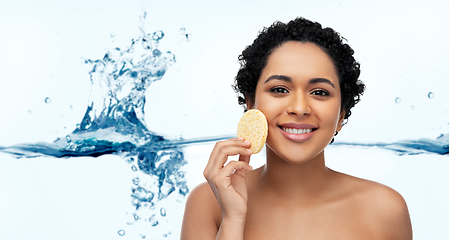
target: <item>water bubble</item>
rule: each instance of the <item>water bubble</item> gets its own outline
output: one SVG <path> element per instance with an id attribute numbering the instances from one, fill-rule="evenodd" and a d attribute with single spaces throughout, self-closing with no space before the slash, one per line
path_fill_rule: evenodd
<path id="1" fill-rule="evenodd" d="M 154 32 L 153 35 L 153 40 L 158 41 L 164 37 L 164 32 L 159 30 L 159 31 Z"/>
<path id="2" fill-rule="evenodd" d="M 124 236 L 125 235 L 125 231 L 122 229 L 123 230 L 119 230 L 118 233 L 120 236 Z"/>
<path id="3" fill-rule="evenodd" d="M 130 163 L 134 162 L 135 159 L 133 157 L 129 157 L 131 158 L 128 158 L 127 162 Z"/>
<path id="4" fill-rule="evenodd" d="M 176 62 L 175 55 L 169 51 L 168 51 L 161 55 L 161 58 L 164 59 L 165 63 L 166 63 L 170 66 L 171 66 Z"/>
<path id="5" fill-rule="evenodd" d="M 168 236 L 165 232 L 163 235 L 163 237 L 167 237 Z"/>
<path id="6" fill-rule="evenodd" d="M 433 99 L 434 97 L 434 93 L 433 92 L 429 92 L 428 95 L 427 95 L 429 99 Z"/>
<path id="7" fill-rule="evenodd" d="M 155 49 L 154 51 L 153 49 L 153 56 L 158 57 L 162 55 L 162 53 L 159 49 Z"/>
<path id="8" fill-rule="evenodd" d="M 192 34 L 185 34 L 182 36 L 182 40 L 188 42 L 190 41 L 191 35 Z"/>
<path id="9" fill-rule="evenodd" d="M 137 167 L 135 166 L 133 166 L 131 167 L 132 171 L 137 171 Z"/>
<path id="10" fill-rule="evenodd" d="M 68 143 L 71 142 L 71 138 L 70 135 L 67 135 L 66 138 L 66 140 Z"/>
<path id="11" fill-rule="evenodd" d="M 116 34 L 115 33 L 111 33 L 110 35 L 111 39 L 111 42 L 114 43 L 116 39 Z"/>
<path id="12" fill-rule="evenodd" d="M 70 105 L 69 108 L 72 109 L 73 109 L 73 105 Z"/>
<path id="13" fill-rule="evenodd" d="M 414 110 L 415 106 L 413 105 L 411 105 L 410 108 L 412 110 Z"/>
<path id="14" fill-rule="evenodd" d="M 33 112 L 30 110 L 28 110 L 27 113 L 30 114 Z"/>
<path id="15" fill-rule="evenodd" d="M 146 236 L 144 235 L 142 235 L 142 238 L 146 238 Z"/>
<path id="16" fill-rule="evenodd" d="M 133 197 L 133 199 L 138 201 L 139 205 L 142 202 L 150 203 L 153 199 L 154 197 L 154 193 L 140 186 L 137 187 L 132 189 L 132 193 L 131 197 Z"/>
<path id="17" fill-rule="evenodd" d="M 166 209 L 165 208 L 161 208 L 160 211 L 161 216 L 165 217 L 166 215 Z"/>
<path id="18" fill-rule="evenodd" d="M 154 227 L 158 225 L 158 221 L 155 221 L 150 224 Z"/>
<path id="19" fill-rule="evenodd" d="M 47 104 L 51 103 L 51 99 L 48 97 L 45 98 L 45 103 Z"/>
<path id="20" fill-rule="evenodd" d="M 395 97 L 395 103 L 399 104 L 400 102 L 401 104 L 401 98 L 397 97 L 396 99 Z"/>
<path id="21" fill-rule="evenodd" d="M 139 177 L 137 177 L 132 180 L 134 185 L 138 185 L 140 181 Z"/>
<path id="22" fill-rule="evenodd" d="M 184 35 L 186 31 L 186 29 L 184 28 L 180 28 L 179 33 L 181 34 L 179 35 Z"/>

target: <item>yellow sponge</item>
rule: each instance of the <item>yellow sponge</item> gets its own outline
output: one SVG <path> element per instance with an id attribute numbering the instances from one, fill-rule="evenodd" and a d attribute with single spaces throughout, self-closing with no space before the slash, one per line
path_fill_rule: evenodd
<path id="1" fill-rule="evenodd" d="M 251 146 L 250 148 L 254 154 L 259 153 L 262 149 L 265 143 L 268 133 L 268 128 L 267 121 L 263 113 L 256 109 L 252 109 L 245 112 L 240 120 L 238 124 L 237 132 L 237 136 L 245 139 L 246 140 L 251 142 Z"/>

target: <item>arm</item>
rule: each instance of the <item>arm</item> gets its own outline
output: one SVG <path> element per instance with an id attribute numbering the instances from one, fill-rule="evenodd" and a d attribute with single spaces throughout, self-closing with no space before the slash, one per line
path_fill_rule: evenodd
<path id="1" fill-rule="evenodd" d="M 249 149 L 250 142 L 245 142 L 241 139 L 230 139 L 225 141 L 217 143 L 212 153 L 208 163 L 204 171 L 204 175 L 208 181 L 208 185 L 202 184 L 193 190 L 189 195 L 186 205 L 181 234 L 181 239 L 185 240 L 192 239 L 229 239 L 236 240 L 243 239 L 243 231 L 246 218 L 247 204 L 246 172 L 253 169 L 248 165 L 251 152 Z M 232 161 L 225 165 L 227 161 L 228 156 L 239 155 L 239 161 Z"/>
<path id="2" fill-rule="evenodd" d="M 221 218 L 221 212 L 218 204 L 210 188 L 207 183 L 202 183 L 191 191 L 187 199 L 185 209 L 181 232 L 181 239 L 185 240 L 196 239 L 215 239 L 219 228 L 218 227 L 217 219 Z"/>

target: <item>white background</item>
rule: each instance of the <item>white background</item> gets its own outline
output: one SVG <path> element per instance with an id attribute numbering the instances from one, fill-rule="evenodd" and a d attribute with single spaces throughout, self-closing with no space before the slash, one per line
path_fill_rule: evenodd
<path id="1" fill-rule="evenodd" d="M 181 136 L 185 138 L 232 135 L 242 111 L 230 86 L 238 68 L 237 57 L 246 45 L 250 44 L 260 30 L 276 20 L 287 21 L 300 15 L 330 27 L 341 33 L 355 50 L 362 69 L 361 77 L 368 89 L 336 141 L 351 142 L 389 142 L 406 139 L 435 138 L 441 134 L 449 133 L 449 97 L 446 93 L 449 86 L 446 70 L 449 66 L 449 18 L 446 13 L 449 8 L 447 1 L 244 1 L 106 1 L 100 0 L 84 1 L 17 1 L 3 0 L 0 5 L 0 147 L 21 143 L 50 142 L 71 132 L 84 116 L 90 92 L 90 82 L 87 68 L 82 63 L 82 58 L 101 59 L 109 47 L 128 47 L 132 38 L 139 37 L 139 17 L 143 11 L 148 12 L 145 27 L 146 32 L 162 30 L 166 33 L 160 45 L 161 50 L 174 52 L 178 63 L 170 69 L 162 80 L 153 84 L 147 92 L 146 119 L 148 128 L 162 135 L 175 138 Z M 116 232 L 125 226 L 132 177 L 136 176 L 119 157 L 105 156 L 98 158 L 54 159 L 50 158 L 18 159 L 0 153 L 0 239 L 140 239 L 139 234 L 146 234 L 147 239 L 155 239 L 170 230 L 147 227 L 129 229 L 123 238 Z M 448 239 L 445 228 L 449 219 L 447 184 L 449 179 L 444 170 L 449 166 L 447 157 L 430 154 L 413 156 L 399 156 L 385 150 L 330 147 L 327 151 L 329 165 L 338 170 L 384 183 L 398 190 L 408 202 L 416 239 Z M 212 145 L 207 143 L 186 149 L 188 179 L 191 187 L 202 181 L 201 173 Z M 167 238 L 178 239 L 183 205 L 174 201 L 166 208 L 172 234 Z M 183 26 L 192 37 L 186 42 L 178 32 Z M 257 156 L 254 164 L 263 164 L 263 155 Z M 44 101 L 48 96 L 52 100 L 48 105 Z M 435 95 L 428 99 L 429 91 Z M 113 43 L 110 35 L 116 35 Z"/>

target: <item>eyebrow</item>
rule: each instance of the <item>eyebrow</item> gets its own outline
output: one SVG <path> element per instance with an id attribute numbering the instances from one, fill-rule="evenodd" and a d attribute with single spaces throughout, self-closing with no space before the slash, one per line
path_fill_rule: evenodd
<path id="1" fill-rule="evenodd" d="M 288 82 L 292 82 L 292 80 L 289 76 L 281 75 L 272 75 L 266 79 L 264 83 L 266 83 L 272 80 L 279 80 Z M 324 83 L 327 84 L 331 85 L 334 89 L 335 88 L 334 84 L 328 79 L 324 78 L 313 78 L 311 79 L 310 79 L 308 84 Z"/>

